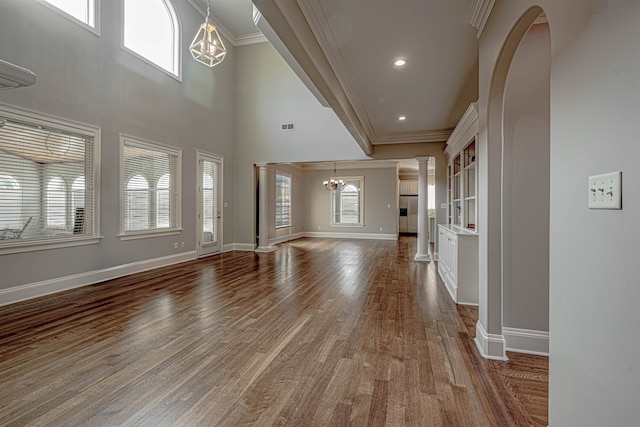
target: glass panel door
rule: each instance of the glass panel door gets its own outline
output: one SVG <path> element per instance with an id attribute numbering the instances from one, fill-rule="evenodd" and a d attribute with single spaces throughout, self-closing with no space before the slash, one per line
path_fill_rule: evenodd
<path id="1" fill-rule="evenodd" d="M 198 157 L 199 172 L 198 181 L 198 221 L 199 225 L 198 246 L 198 256 L 200 257 L 220 252 L 221 250 L 222 212 L 220 200 L 222 186 L 221 181 L 222 158 L 198 152 Z"/>

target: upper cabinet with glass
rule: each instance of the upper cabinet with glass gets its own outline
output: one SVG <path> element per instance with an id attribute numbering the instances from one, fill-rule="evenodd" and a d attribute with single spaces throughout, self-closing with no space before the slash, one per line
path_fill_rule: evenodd
<path id="1" fill-rule="evenodd" d="M 448 182 L 448 211 L 449 224 L 457 226 L 473 231 L 477 231 L 477 163 L 476 138 L 478 131 L 478 120 L 477 103 L 472 103 L 467 110 L 449 138 L 445 151 L 448 155 L 450 160 Z"/>

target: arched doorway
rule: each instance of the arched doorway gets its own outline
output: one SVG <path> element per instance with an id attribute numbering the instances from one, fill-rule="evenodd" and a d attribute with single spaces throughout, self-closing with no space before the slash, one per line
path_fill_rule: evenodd
<path id="1" fill-rule="evenodd" d="M 506 342 L 503 329 L 505 316 L 503 300 L 505 279 L 509 280 L 511 286 L 514 274 L 519 274 L 520 269 L 512 270 L 514 258 L 510 252 L 505 258 L 505 251 L 513 249 L 515 243 L 519 252 L 516 258 L 520 262 L 522 250 L 526 249 L 526 239 L 514 232 L 513 215 L 519 215 L 523 206 L 519 193 L 518 208 L 514 210 L 512 196 L 514 191 L 525 192 L 532 186 L 520 185 L 513 187 L 514 172 L 511 168 L 514 156 L 526 158 L 526 151 L 532 147 L 530 141 L 537 138 L 532 136 L 546 126 L 545 135 L 547 147 L 549 136 L 549 60 L 550 44 L 543 49 L 547 56 L 543 66 L 547 71 L 536 74 L 546 86 L 546 96 L 541 102 L 546 112 L 546 118 L 542 120 L 529 120 L 541 114 L 527 112 L 526 93 L 508 91 L 510 71 L 515 59 L 527 66 L 528 54 L 525 49 L 518 54 L 519 48 L 526 47 L 525 38 L 539 18 L 544 16 L 542 8 L 536 6 L 525 11 L 512 27 L 497 57 L 491 76 L 491 83 L 486 100 L 479 107 L 485 111 L 480 118 L 486 128 L 480 130 L 480 169 L 479 183 L 480 199 L 484 203 L 479 212 L 481 229 L 486 231 L 480 235 L 480 287 L 478 321 L 476 332 L 476 342 L 483 356 L 491 359 L 506 360 Z M 546 191 L 541 197 L 545 200 L 547 221 L 546 229 L 535 235 L 545 234 L 546 241 L 537 246 L 546 245 L 548 251 L 548 193 L 549 172 L 547 159 L 545 173 Z M 529 87 L 528 74 L 518 75 L 519 82 L 511 82 L 511 86 L 525 92 Z M 506 330 L 513 336 L 515 332 L 522 332 L 517 340 L 531 337 L 519 321 L 517 326 Z M 547 266 L 544 280 L 548 296 L 548 266 L 549 258 L 547 253 L 544 261 Z M 545 325 L 548 332 L 548 298 L 544 308 Z M 516 105 L 519 101 L 519 111 L 507 111 L 507 103 Z M 517 297 L 519 301 L 527 293 L 518 288 Z M 547 337 L 534 336 L 535 340 L 540 338 L 548 344 Z M 511 288 L 508 292 L 508 298 L 515 298 Z M 522 222 L 518 217 L 515 226 L 520 227 Z M 518 143 L 514 154 L 514 135 Z M 547 39 L 550 33 L 545 23 Z M 540 44 L 537 36 L 533 44 Z M 529 172 L 521 175 L 525 177 L 531 176 Z M 505 211 L 505 200 L 509 206 Z M 505 221 L 507 214 L 511 220 Z M 544 126 L 539 126 L 539 122 L 543 122 Z M 521 69 L 517 74 L 523 74 Z"/>

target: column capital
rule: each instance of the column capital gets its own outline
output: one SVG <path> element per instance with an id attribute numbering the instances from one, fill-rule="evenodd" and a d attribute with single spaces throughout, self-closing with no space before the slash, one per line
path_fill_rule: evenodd
<path id="1" fill-rule="evenodd" d="M 431 156 L 419 156 L 421 157 L 416 157 L 416 161 L 419 163 L 427 163 Z"/>
<path id="2" fill-rule="evenodd" d="M 256 163 L 255 165 L 260 168 L 267 168 L 268 164 L 266 163 Z"/>

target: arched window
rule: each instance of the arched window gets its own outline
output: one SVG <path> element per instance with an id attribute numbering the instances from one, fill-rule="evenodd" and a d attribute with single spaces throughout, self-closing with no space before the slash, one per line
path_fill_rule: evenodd
<path id="1" fill-rule="evenodd" d="M 16 229 L 21 227 L 23 222 L 21 218 L 22 210 L 22 205 L 21 201 L 22 197 L 22 191 L 18 181 L 9 175 L 0 175 L 0 230 L 5 229 Z"/>
<path id="2" fill-rule="evenodd" d="M 134 175 L 127 183 L 125 193 L 125 225 L 127 231 L 138 230 L 142 230 L 150 228 L 149 221 L 149 187 L 147 179 L 140 175 Z"/>
<path id="3" fill-rule="evenodd" d="M 65 181 L 60 177 L 55 177 L 50 179 L 47 185 L 46 196 L 46 224 L 48 228 L 63 229 L 67 229 L 67 191 Z"/>
<path id="4" fill-rule="evenodd" d="M 332 224 L 337 225 L 364 225 L 363 218 L 363 210 L 362 195 L 364 183 L 364 178 L 358 177 L 354 178 L 342 178 L 346 184 L 342 190 L 334 190 L 332 196 Z"/>
<path id="5" fill-rule="evenodd" d="M 124 47 L 173 75 L 180 77 L 180 31 L 177 15 L 170 0 L 124 0 L 124 33 L 123 37 Z"/>
<path id="6" fill-rule="evenodd" d="M 170 227 L 170 174 L 166 173 L 158 181 L 156 187 L 156 228 L 166 228 Z"/>

